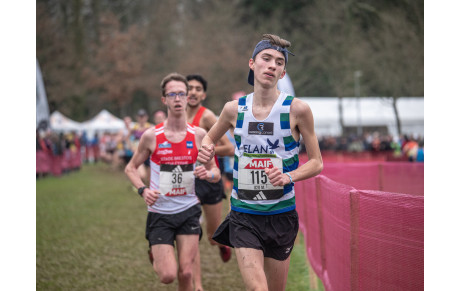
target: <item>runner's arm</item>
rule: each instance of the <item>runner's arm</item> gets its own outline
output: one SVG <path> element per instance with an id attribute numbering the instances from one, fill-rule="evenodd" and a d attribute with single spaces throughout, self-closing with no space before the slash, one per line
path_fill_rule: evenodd
<path id="1" fill-rule="evenodd" d="M 237 100 L 233 101 L 227 102 L 222 111 L 219 118 L 206 135 L 202 140 L 202 144 L 198 158 L 199 162 L 206 162 L 210 160 L 214 156 L 216 143 L 225 135 L 226 131 L 235 127 L 238 110 L 238 105 Z"/>
<path id="2" fill-rule="evenodd" d="M 296 98 L 294 98 L 291 108 L 292 117 L 291 122 L 291 127 L 297 128 L 302 136 L 304 141 L 308 157 L 308 161 L 304 164 L 295 170 L 290 172 L 293 182 L 304 180 L 318 175 L 323 170 L 323 163 L 317 137 L 314 130 L 314 118 L 311 109 L 308 104 Z M 287 175 L 283 175 L 288 179 Z"/>
<path id="3" fill-rule="evenodd" d="M 137 170 L 142 163 L 149 157 L 155 147 L 155 135 L 154 130 L 149 130 L 143 134 L 140 140 L 139 145 L 133 156 L 128 163 L 125 168 L 125 173 L 135 188 L 138 189 L 141 187 L 146 186 L 146 188 L 141 196 L 142 196 L 147 205 L 153 205 L 157 199 L 160 192 L 157 190 L 150 190 L 149 185 L 145 185 L 141 178 Z M 149 149 L 148 145 L 152 145 L 154 147 Z"/>
<path id="4" fill-rule="evenodd" d="M 200 179 L 204 179 L 211 183 L 215 183 L 219 181 L 221 178 L 221 173 L 215 162 L 215 159 L 212 159 L 208 162 L 203 164 L 203 166 L 199 166 L 195 168 L 194 174 Z M 203 137 L 206 135 L 206 131 L 204 129 L 200 128 L 196 128 L 196 136 L 195 134 L 196 140 L 197 148 L 200 148 Z"/>
<path id="5" fill-rule="evenodd" d="M 219 156 L 233 156 L 234 154 L 234 147 L 226 135 L 223 135 L 219 140 L 216 145 L 215 148 L 215 154 Z M 203 128 L 205 128 L 208 132 L 218 120 L 214 113 L 211 110 L 207 109 L 204 114 L 202 120 L 204 124 L 203 123 Z"/>

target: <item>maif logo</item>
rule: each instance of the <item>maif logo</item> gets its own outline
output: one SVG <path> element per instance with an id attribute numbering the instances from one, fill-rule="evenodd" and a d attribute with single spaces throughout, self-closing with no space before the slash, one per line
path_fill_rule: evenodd
<path id="1" fill-rule="evenodd" d="M 253 159 L 243 168 L 248 169 L 258 169 L 273 168 L 273 164 L 270 158 L 264 158 L 262 159 Z"/>
<path id="2" fill-rule="evenodd" d="M 186 189 L 184 188 L 173 188 L 171 191 L 164 195 L 167 196 L 181 196 L 186 195 Z"/>

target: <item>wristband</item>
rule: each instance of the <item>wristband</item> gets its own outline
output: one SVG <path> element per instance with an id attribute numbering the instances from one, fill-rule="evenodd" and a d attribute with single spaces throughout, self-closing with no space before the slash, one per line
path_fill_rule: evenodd
<path id="1" fill-rule="evenodd" d="M 285 174 L 289 177 L 291 185 L 292 183 L 293 185 L 292 175 L 291 177 L 290 173 L 286 172 Z"/>
<path id="2" fill-rule="evenodd" d="M 149 187 L 144 186 L 139 188 L 138 189 L 138 194 L 142 197 L 144 196 L 142 196 L 145 189 Z"/>

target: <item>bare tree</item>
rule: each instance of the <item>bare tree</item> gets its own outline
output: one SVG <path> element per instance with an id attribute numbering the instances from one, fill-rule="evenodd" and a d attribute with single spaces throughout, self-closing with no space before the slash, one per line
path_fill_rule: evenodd
<path id="1" fill-rule="evenodd" d="M 376 36 L 370 39 L 373 49 L 371 56 L 372 64 L 369 68 L 374 79 L 373 83 L 373 92 L 379 92 L 381 96 L 388 96 L 392 97 L 392 104 L 395 112 L 398 134 L 401 134 L 401 124 L 398 110 L 397 109 L 397 101 L 399 97 L 424 96 L 423 88 L 424 76 L 423 66 L 424 62 L 423 39 L 423 18 L 416 18 L 420 21 L 414 23 L 408 16 L 406 11 L 395 9 L 380 13 L 381 24 L 378 28 L 378 33 L 373 33 L 376 29 L 373 29 L 369 33 Z"/>

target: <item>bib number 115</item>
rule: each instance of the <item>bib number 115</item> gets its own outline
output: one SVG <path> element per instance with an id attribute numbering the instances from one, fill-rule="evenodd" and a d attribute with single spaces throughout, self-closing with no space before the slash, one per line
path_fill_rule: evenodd
<path id="1" fill-rule="evenodd" d="M 250 172 L 252 180 L 252 184 L 266 184 L 268 181 L 268 177 L 265 172 L 264 170 L 252 170 Z"/>

